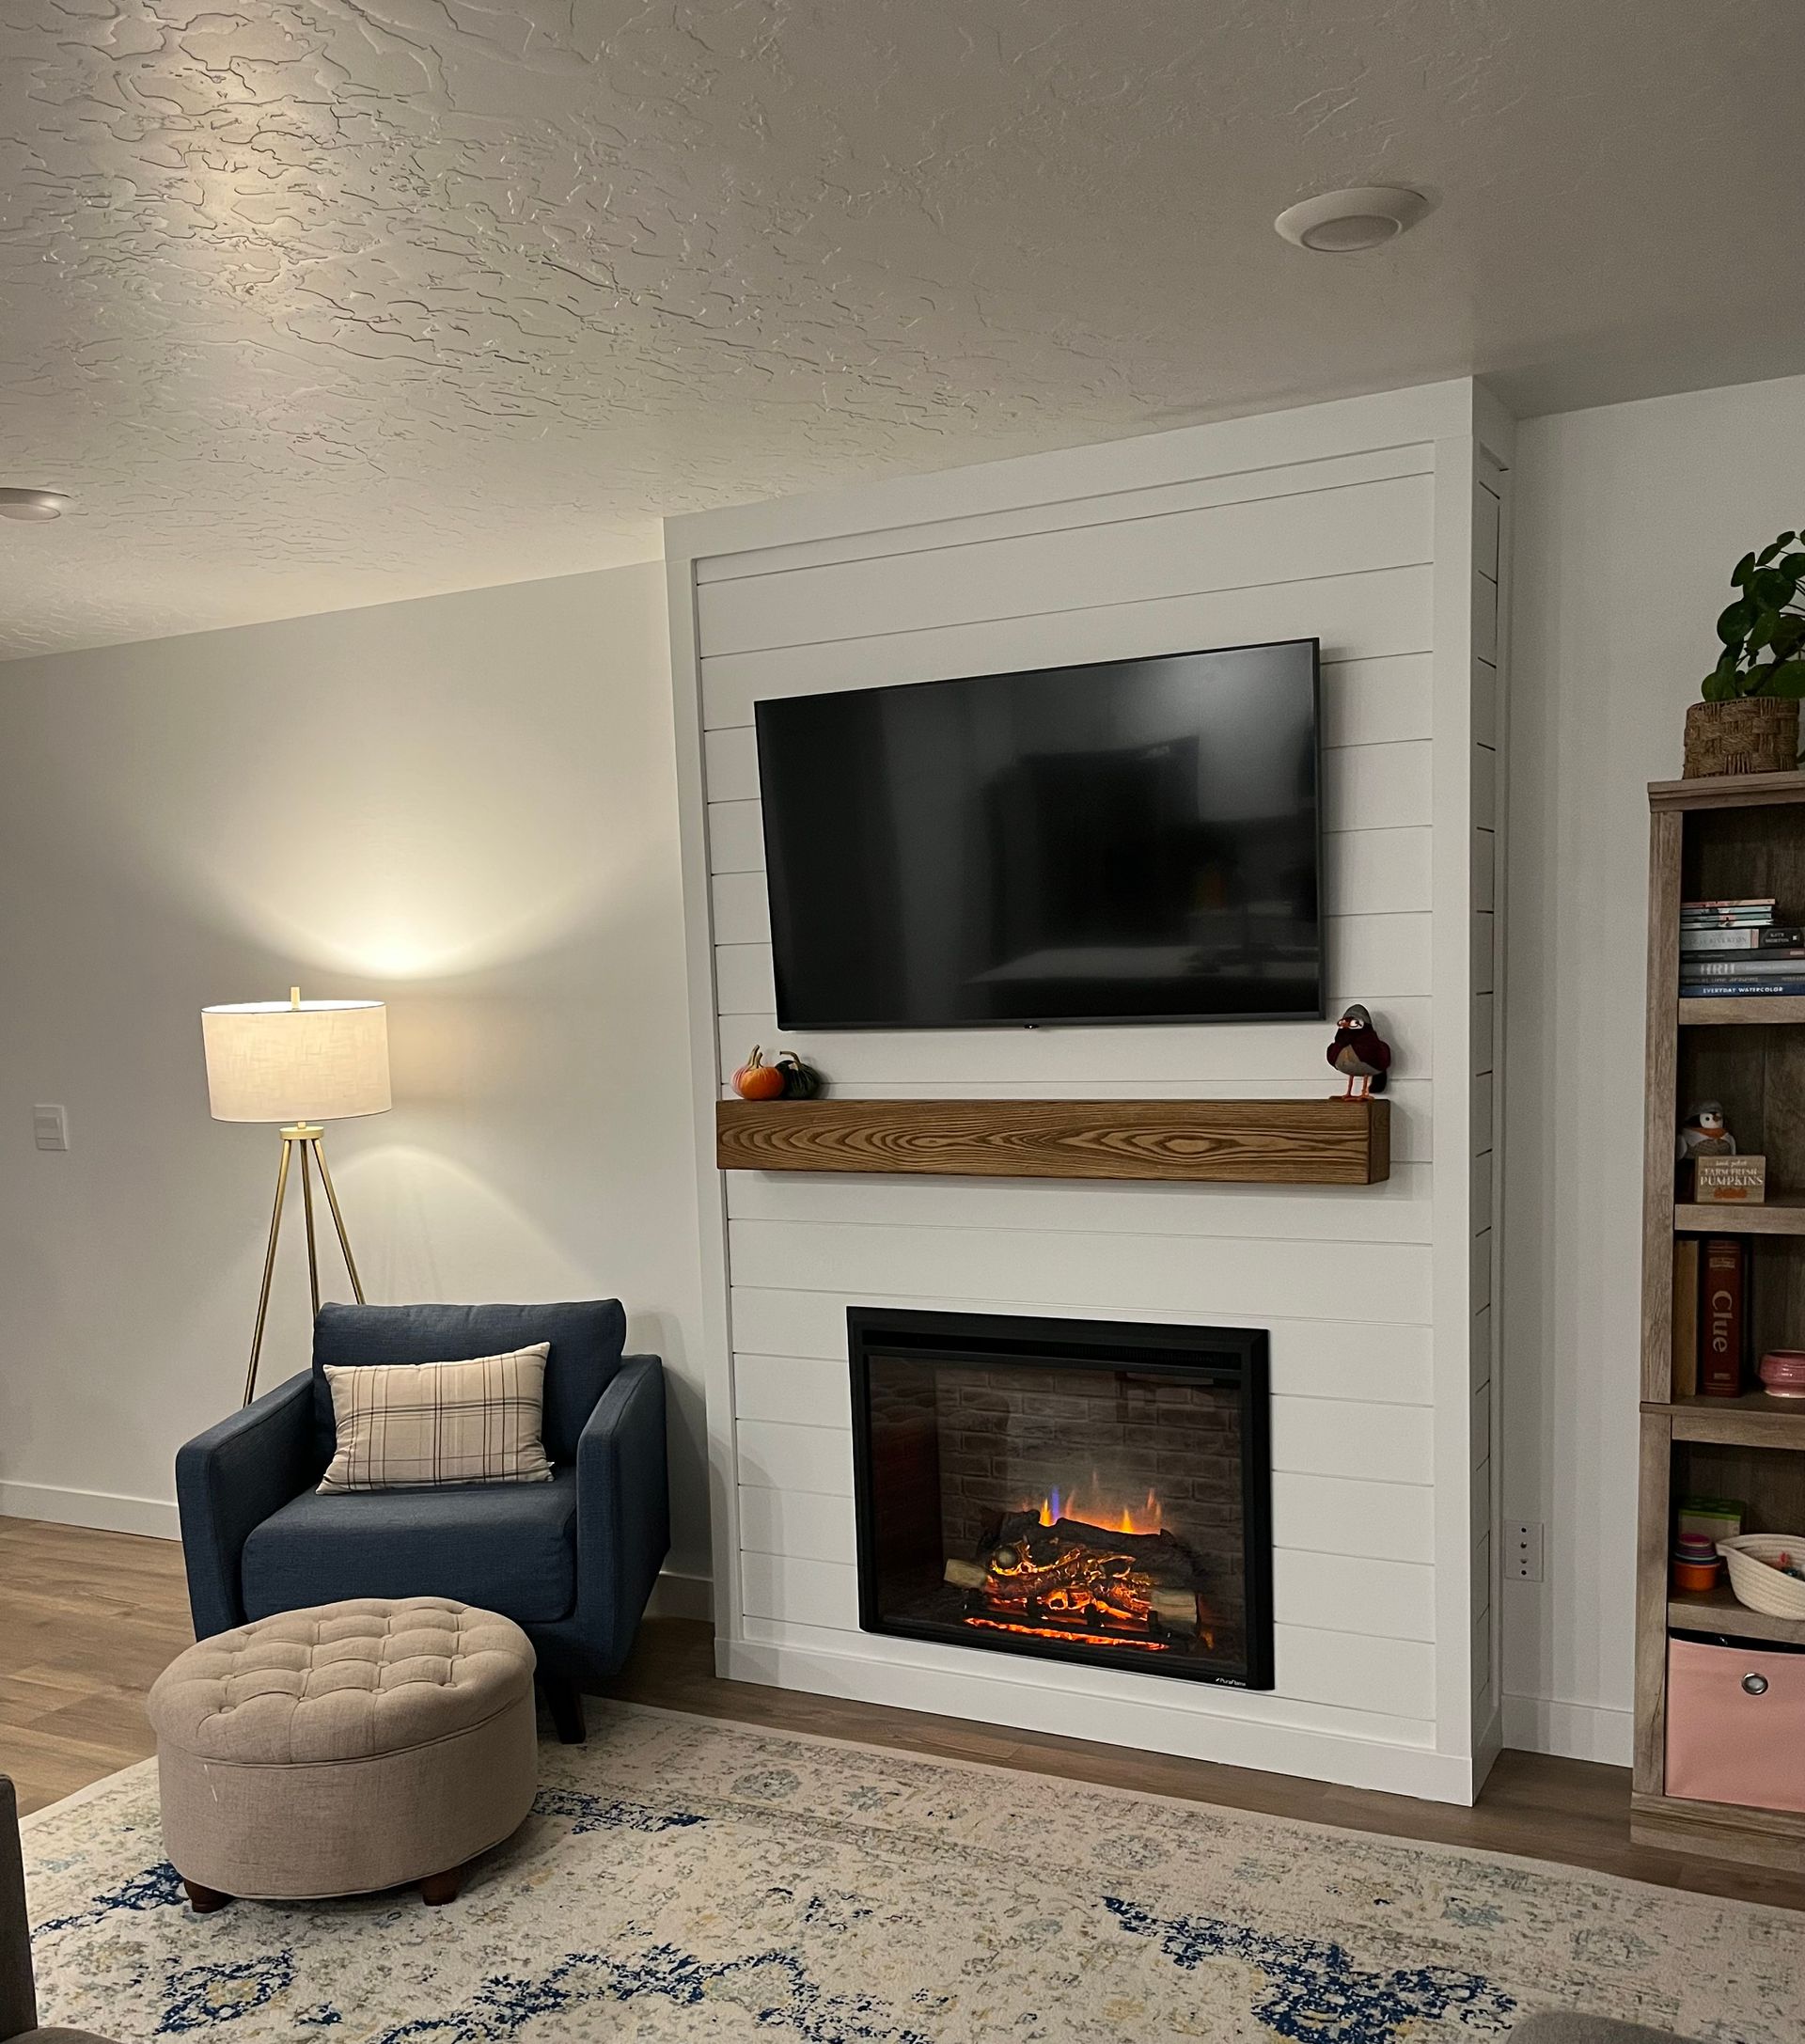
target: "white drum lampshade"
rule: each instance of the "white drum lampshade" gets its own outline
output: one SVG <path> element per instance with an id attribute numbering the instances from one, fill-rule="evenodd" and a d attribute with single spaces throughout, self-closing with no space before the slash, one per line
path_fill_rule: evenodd
<path id="1" fill-rule="evenodd" d="M 385 1004 L 370 1000 L 291 1000 L 285 1002 L 254 1002 L 210 1007 L 202 1011 L 203 1041 L 212 1117 L 227 1122 L 298 1124 L 321 1123 L 384 1112 L 391 1108 Z"/>

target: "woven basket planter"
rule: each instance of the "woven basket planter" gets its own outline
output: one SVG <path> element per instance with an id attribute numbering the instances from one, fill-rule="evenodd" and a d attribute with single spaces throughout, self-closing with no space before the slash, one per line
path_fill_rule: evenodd
<path id="1" fill-rule="evenodd" d="M 1718 702 L 1703 701 L 1690 704 L 1686 715 L 1684 778 L 1695 778 L 1796 770 L 1799 750 L 1799 704 L 1797 700 L 1747 696 Z"/>

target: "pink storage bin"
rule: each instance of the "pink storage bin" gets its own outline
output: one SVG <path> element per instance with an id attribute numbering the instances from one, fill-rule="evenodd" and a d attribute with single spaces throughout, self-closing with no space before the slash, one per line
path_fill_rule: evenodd
<path id="1" fill-rule="evenodd" d="M 1758 1651 L 1675 1639 L 1669 1642 L 1665 1792 L 1670 1797 L 1805 1813 L 1805 1656 Z"/>

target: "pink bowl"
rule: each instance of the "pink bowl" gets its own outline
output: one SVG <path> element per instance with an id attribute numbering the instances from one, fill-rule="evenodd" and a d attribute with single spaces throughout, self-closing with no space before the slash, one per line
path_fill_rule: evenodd
<path id="1" fill-rule="evenodd" d="M 1768 1393 L 1776 1397 L 1805 1399 L 1805 1349 L 1779 1349 L 1766 1352 L 1761 1359 L 1759 1375 Z"/>

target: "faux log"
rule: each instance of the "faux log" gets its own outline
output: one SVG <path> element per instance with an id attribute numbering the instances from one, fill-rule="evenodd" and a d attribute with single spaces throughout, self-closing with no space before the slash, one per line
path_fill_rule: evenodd
<path id="1" fill-rule="evenodd" d="M 950 1586 L 981 1594 L 992 1581 L 991 1561 L 1001 1548 L 1023 1548 L 1034 1543 L 1061 1549 L 1074 1560 L 1080 1551 L 1130 1557 L 1136 1568 L 1153 1580 L 1149 1600 L 1154 1612 L 1170 1631 L 1195 1635 L 1203 1624 L 1196 1588 L 1202 1575 L 1199 1559 L 1191 1549 L 1169 1533 L 1125 1533 L 1063 1517 L 1048 1529 L 1036 1513 L 1021 1511 L 1005 1515 L 980 1560 L 947 1559 L 943 1578 Z"/>
<path id="2" fill-rule="evenodd" d="M 1197 1593 L 1188 1589 L 1155 1589 L 1151 1596 L 1151 1608 L 1168 1630 L 1184 1635 L 1194 1635 L 1201 1629 L 1201 1619 Z M 944 1579 L 950 1586 L 968 1592 L 981 1592 L 989 1580 L 989 1571 L 983 1564 L 952 1558 L 945 1563 Z"/>
<path id="3" fill-rule="evenodd" d="M 1120 1179 L 1338 1185 L 1379 1184 L 1389 1175 L 1389 1103 L 1326 1098 L 1319 1100 L 1136 1100 L 1132 1101 L 847 1099 L 717 1103 L 717 1166 L 723 1170 L 1081 1179 Z"/>
<path id="4" fill-rule="evenodd" d="M 1166 1530 L 1143 1533 L 1120 1532 L 1081 1519 L 1061 1516 L 1049 1529 L 1034 1511 L 1022 1510 L 1003 1515 L 994 1535 L 981 1551 L 986 1562 L 1000 1547 L 1028 1545 L 1045 1535 L 1062 1547 L 1131 1557 L 1137 1567 L 1168 1583 L 1194 1584 L 1201 1574 L 1201 1562 L 1189 1546 Z"/>

